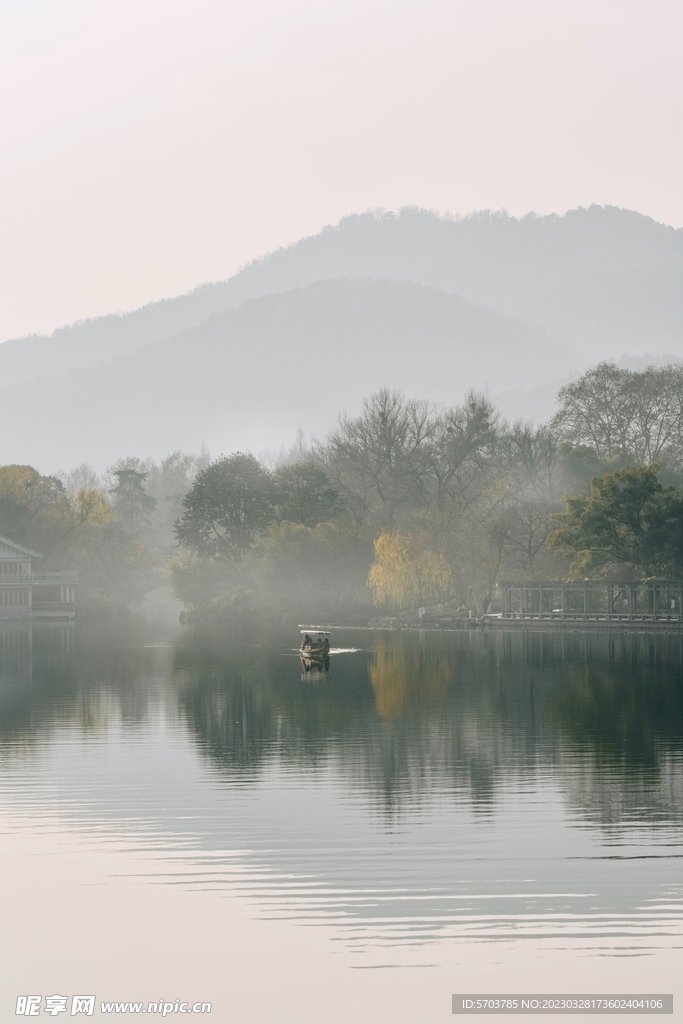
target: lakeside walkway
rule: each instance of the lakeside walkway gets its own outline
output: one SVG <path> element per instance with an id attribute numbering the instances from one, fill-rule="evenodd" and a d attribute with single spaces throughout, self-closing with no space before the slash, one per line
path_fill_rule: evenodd
<path id="1" fill-rule="evenodd" d="M 634 625 L 658 628 L 683 628 L 683 582 L 633 582 L 623 583 L 594 581 L 568 584 L 560 582 L 540 581 L 541 582 L 507 583 L 502 586 L 502 615 L 489 617 L 489 621 L 508 626 L 514 623 L 542 623 L 560 627 L 591 623 L 591 628 Z"/>
<path id="2" fill-rule="evenodd" d="M 428 608 L 418 608 L 391 615 L 377 616 L 368 623 L 369 628 L 448 631 L 487 628 L 514 630 L 519 629 L 577 629 L 630 631 L 635 630 L 683 632 L 683 582 L 639 581 L 633 582 L 593 581 L 570 583 L 559 581 L 528 581 L 521 583 L 502 583 L 499 590 L 503 610 L 478 615 L 460 608 L 454 609 L 442 604 Z"/>

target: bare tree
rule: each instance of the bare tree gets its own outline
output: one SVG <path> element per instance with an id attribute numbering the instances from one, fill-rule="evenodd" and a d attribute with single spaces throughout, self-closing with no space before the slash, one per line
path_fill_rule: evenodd
<path id="1" fill-rule="evenodd" d="M 629 457 L 638 464 L 650 464 L 664 458 L 679 466 L 683 460 L 683 366 L 649 367 L 641 372 L 618 368 L 615 364 L 603 362 L 576 381 L 562 388 L 558 396 L 561 406 L 551 425 L 559 437 L 575 445 L 585 445 L 594 449 L 600 458 L 607 459 L 620 455 Z"/>
<path id="2" fill-rule="evenodd" d="M 497 412 L 486 395 L 481 393 L 469 392 L 463 405 L 448 410 L 438 416 L 429 450 L 429 473 L 434 485 L 434 496 L 439 506 L 456 503 L 459 507 L 466 507 L 472 503 L 484 478 L 496 442 Z"/>
<path id="3" fill-rule="evenodd" d="M 427 490 L 428 443 L 436 433 L 436 415 L 430 403 L 407 400 L 401 392 L 383 389 L 364 402 L 362 413 L 357 418 L 341 417 L 337 427 L 316 451 L 332 482 L 338 489 L 358 519 L 372 517 L 385 526 L 392 526 L 425 502 Z"/>

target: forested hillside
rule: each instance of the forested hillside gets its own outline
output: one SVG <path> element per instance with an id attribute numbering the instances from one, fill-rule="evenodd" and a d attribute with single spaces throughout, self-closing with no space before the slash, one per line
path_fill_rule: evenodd
<path id="1" fill-rule="evenodd" d="M 483 211 L 461 219 L 448 219 L 423 210 L 407 209 L 397 214 L 368 213 L 346 217 L 340 223 L 253 262 L 227 281 L 203 285 L 189 294 L 148 305 L 134 312 L 91 320 L 55 331 L 52 336 L 17 339 L 0 345 L 0 379 L 5 386 L 37 376 L 57 374 L 119 355 L 201 324 L 213 313 L 235 308 L 246 300 L 332 278 L 377 278 L 396 279 L 435 287 L 541 327 L 551 336 L 588 351 L 593 359 L 617 356 L 623 353 L 664 352 L 683 356 L 683 233 L 632 211 L 594 206 L 557 216 L 515 218 Z"/>

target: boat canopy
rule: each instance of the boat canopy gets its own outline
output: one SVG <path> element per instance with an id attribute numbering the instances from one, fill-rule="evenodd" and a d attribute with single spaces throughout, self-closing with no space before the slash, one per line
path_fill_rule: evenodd
<path id="1" fill-rule="evenodd" d="M 330 633 L 327 631 L 311 629 L 301 629 L 301 635 L 307 635 L 311 637 L 329 637 Z"/>

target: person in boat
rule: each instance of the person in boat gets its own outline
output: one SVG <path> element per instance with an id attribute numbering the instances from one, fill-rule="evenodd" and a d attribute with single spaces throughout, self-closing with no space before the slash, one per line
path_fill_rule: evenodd
<path id="1" fill-rule="evenodd" d="M 312 647 L 312 642 L 311 638 L 309 634 L 305 634 L 303 640 L 302 649 L 307 650 Z"/>

